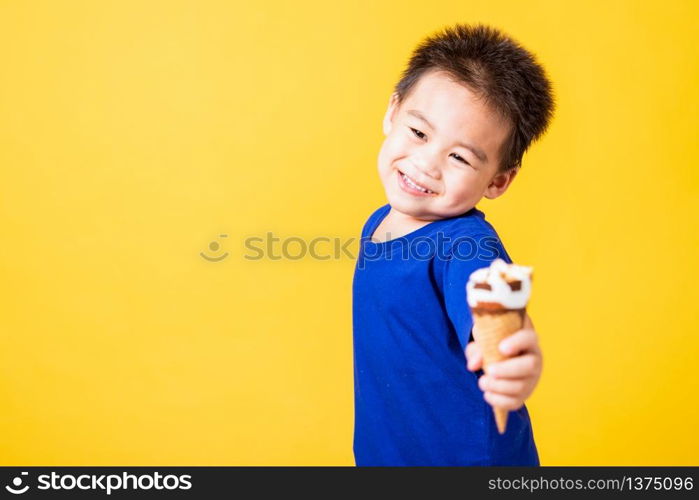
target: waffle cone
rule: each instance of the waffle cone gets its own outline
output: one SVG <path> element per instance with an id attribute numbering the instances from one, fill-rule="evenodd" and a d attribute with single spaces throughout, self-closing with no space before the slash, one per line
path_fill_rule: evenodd
<path id="1" fill-rule="evenodd" d="M 503 339 L 522 328 L 525 313 L 525 309 L 511 310 L 491 310 L 473 309 L 472 314 L 474 322 L 473 336 L 481 350 L 483 358 L 483 367 L 486 374 L 488 370 L 488 366 L 493 363 L 504 360 L 508 357 L 500 352 L 498 346 Z M 493 407 L 497 427 L 500 434 L 505 432 L 508 414 L 508 410 Z"/>

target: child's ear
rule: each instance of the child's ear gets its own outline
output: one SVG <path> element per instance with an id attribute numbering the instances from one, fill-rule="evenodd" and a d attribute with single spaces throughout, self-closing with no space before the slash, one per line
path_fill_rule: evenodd
<path id="1" fill-rule="evenodd" d="M 393 93 L 390 98 L 388 107 L 385 114 L 383 122 L 383 131 L 385 135 L 389 134 L 392 128 L 392 123 L 397 110 L 399 106 L 398 103 L 398 93 Z"/>
<path id="2" fill-rule="evenodd" d="M 500 172 L 495 175 L 486 189 L 484 196 L 489 199 L 494 199 L 502 195 L 507 189 L 519 171 L 519 167 L 515 167 L 505 172 Z"/>

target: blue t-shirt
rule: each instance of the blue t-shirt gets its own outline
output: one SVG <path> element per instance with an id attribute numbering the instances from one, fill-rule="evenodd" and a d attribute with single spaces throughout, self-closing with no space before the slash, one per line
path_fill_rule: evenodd
<path id="1" fill-rule="evenodd" d="M 391 207 L 388 203 L 375 211 L 364 225 L 353 280 L 353 329 L 355 402 L 354 455 L 357 466 L 443 465 L 540 465 L 526 406 L 509 414 L 505 435 L 498 434 L 491 406 L 485 401 L 476 381 L 482 372 L 467 371 L 464 350 L 471 337 L 472 320 L 466 300 L 466 284 L 470 274 L 498 257 L 512 263 L 494 229 L 485 219 L 483 213 L 475 208 L 462 215 L 432 222 L 404 236 L 380 243 L 372 242 L 370 238 Z"/>

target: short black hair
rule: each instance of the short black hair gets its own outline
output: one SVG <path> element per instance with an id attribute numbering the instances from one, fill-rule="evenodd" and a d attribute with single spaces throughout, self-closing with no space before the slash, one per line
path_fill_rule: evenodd
<path id="1" fill-rule="evenodd" d="M 521 166 L 522 157 L 532 142 L 538 139 L 546 130 L 552 118 L 555 106 L 552 86 L 543 68 L 532 54 L 511 38 L 495 28 L 485 25 L 456 24 L 424 39 L 414 51 L 405 70 L 394 89 L 399 103 L 403 102 L 422 75 L 428 71 L 439 70 L 446 72 L 457 82 L 465 85 L 511 125 L 511 129 L 501 148 L 499 171 L 503 172 Z"/>

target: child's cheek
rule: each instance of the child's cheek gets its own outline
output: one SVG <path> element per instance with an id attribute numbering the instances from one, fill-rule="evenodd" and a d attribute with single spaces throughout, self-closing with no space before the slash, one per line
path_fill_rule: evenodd
<path id="1" fill-rule="evenodd" d="M 395 141 L 392 143 L 391 148 L 392 156 L 399 159 L 409 157 L 411 153 L 412 149 L 412 145 L 409 141 L 402 137 L 397 137 Z"/>
<path id="2" fill-rule="evenodd" d="M 399 152 L 400 148 L 394 143 L 387 141 L 382 148 L 379 157 L 380 164 L 383 166 L 384 170 L 388 171 L 399 157 Z"/>

